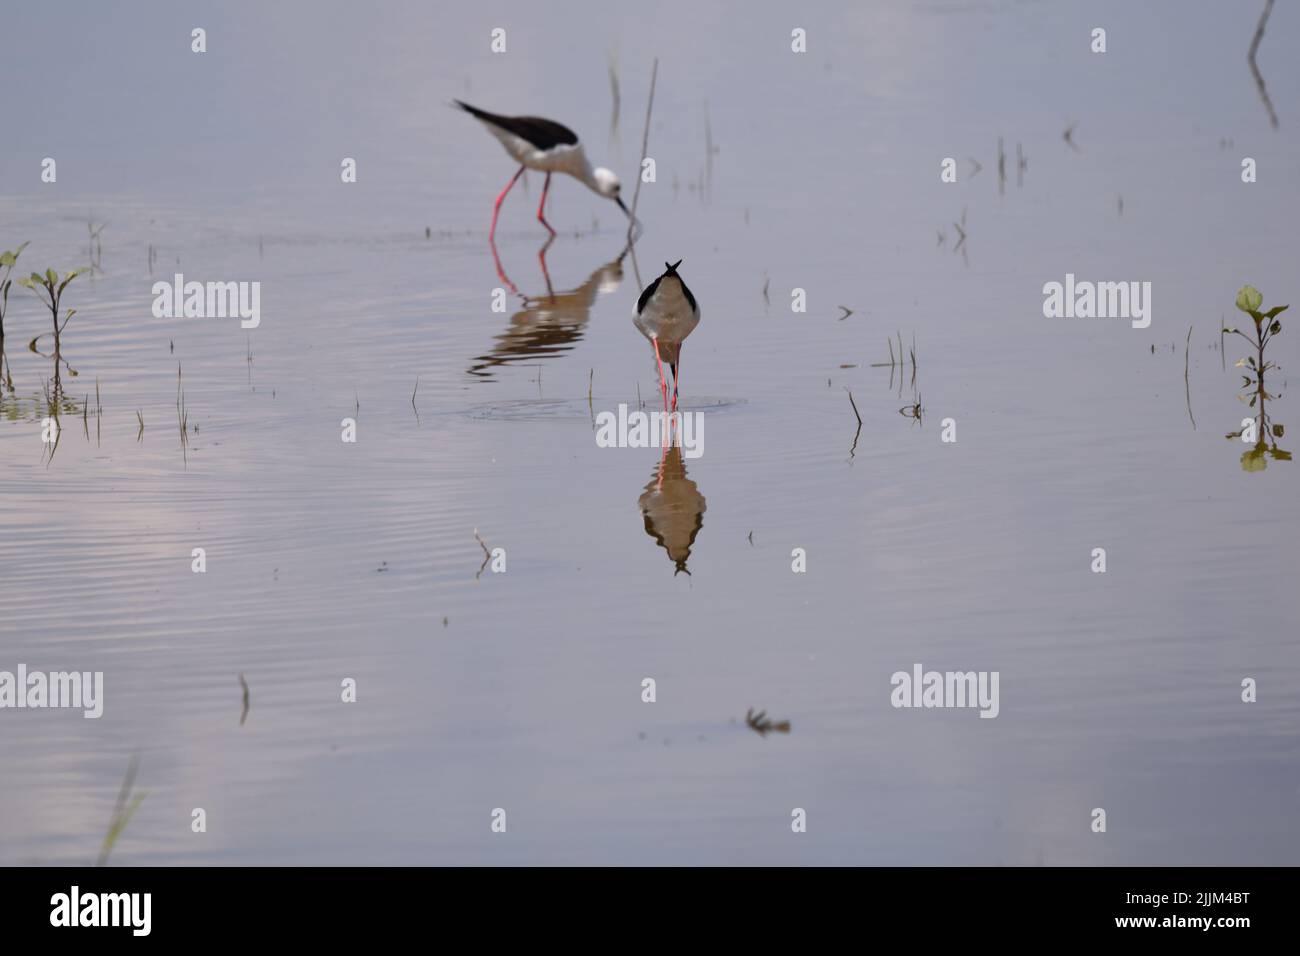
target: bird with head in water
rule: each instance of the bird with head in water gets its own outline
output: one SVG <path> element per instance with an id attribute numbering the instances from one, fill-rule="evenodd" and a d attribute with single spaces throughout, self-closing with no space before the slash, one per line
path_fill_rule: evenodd
<path id="1" fill-rule="evenodd" d="M 665 263 L 666 271 L 645 288 L 638 301 L 634 324 L 650 341 L 654 348 L 665 409 L 668 410 L 667 383 L 663 370 L 663 363 L 668 362 L 673 378 L 672 411 L 677 409 L 679 377 L 682 344 L 700 322 L 700 311 L 695 298 L 677 271 L 682 259 L 674 263 Z"/>
<path id="2" fill-rule="evenodd" d="M 546 176 L 536 217 L 553 236 L 555 231 L 546 220 L 544 213 L 552 173 L 564 173 L 577 179 L 601 196 L 613 200 L 631 220 L 631 214 L 621 199 L 621 185 L 617 176 L 609 169 L 592 166 L 577 135 L 569 128 L 555 121 L 533 116 L 502 116 L 477 108 L 456 99 L 455 104 L 475 118 L 497 139 L 520 167 L 496 199 L 489 238 L 493 238 L 501 204 L 525 169 L 544 171 Z"/>

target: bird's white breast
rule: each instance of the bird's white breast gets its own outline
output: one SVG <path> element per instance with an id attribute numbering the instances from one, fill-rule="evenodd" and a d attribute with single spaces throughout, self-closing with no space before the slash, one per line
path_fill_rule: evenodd
<path id="1" fill-rule="evenodd" d="M 528 168 L 541 171 L 565 173 L 581 178 L 581 172 L 588 166 L 581 144 L 569 145 L 558 145 L 549 150 L 541 150 L 523 138 L 490 123 L 485 123 L 486 128 L 497 138 L 515 161 Z"/>

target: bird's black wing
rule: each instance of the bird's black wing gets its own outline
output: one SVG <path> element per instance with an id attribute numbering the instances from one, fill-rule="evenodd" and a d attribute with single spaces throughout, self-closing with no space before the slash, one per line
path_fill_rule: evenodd
<path id="1" fill-rule="evenodd" d="M 656 292 L 660 283 L 661 276 L 654 279 L 645 289 L 639 298 L 637 305 L 637 312 L 639 316 L 644 310 L 647 303 Z"/>
<path id="2" fill-rule="evenodd" d="M 543 118 L 527 116 L 510 117 L 494 114 L 477 108 L 456 99 L 455 103 L 464 110 L 483 122 L 489 123 L 520 137 L 539 149 L 548 150 L 560 145 L 576 145 L 579 139 L 574 132 L 560 123 Z"/>
<path id="3" fill-rule="evenodd" d="M 680 265 L 681 259 L 675 264 L 664 263 L 668 268 L 662 275 L 653 280 L 651 284 L 646 287 L 639 298 L 637 305 L 637 311 L 638 315 L 642 313 L 646 305 L 657 291 L 662 279 L 669 276 L 677 278 L 681 286 L 683 294 L 693 312 L 698 312 L 697 303 L 692 293 L 676 271 L 676 266 Z"/>

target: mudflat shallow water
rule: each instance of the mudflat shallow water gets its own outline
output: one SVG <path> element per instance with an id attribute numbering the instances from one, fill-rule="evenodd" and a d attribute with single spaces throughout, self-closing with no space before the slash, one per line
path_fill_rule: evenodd
<path id="1" fill-rule="evenodd" d="M 24 289 L 10 294 L 5 353 L 13 386 L 0 405 L 0 669 L 103 671 L 104 716 L 69 710 L 0 710 L 0 863 L 47 864 L 94 861 L 133 754 L 143 802 L 112 850 L 112 863 L 357 863 L 1276 864 L 1297 862 L 1297 466 L 1276 456 L 1243 468 L 1240 338 L 1219 346 L 1239 286 L 1257 285 L 1269 307 L 1300 298 L 1295 271 L 1299 14 L 1278 6 L 1258 55 L 1280 123 L 1273 129 L 1245 59 L 1259 11 L 1234 4 L 1052 5 L 992 2 L 801 11 L 665 3 L 651 19 L 592 7 L 561 19 L 520 3 L 495 14 L 398 4 L 362 21 L 320 4 L 236 5 L 207 13 L 208 53 L 189 52 L 190 15 L 159 3 L 129 14 L 62 7 L 5 14 L 25 43 L 0 68 L 6 87 L 40 89 L 43 108 L 12 127 L 0 159 L 0 250 L 30 239 L 22 267 L 98 265 L 66 293 L 76 312 L 61 339 L 62 436 L 52 459 L 40 436 L 56 362 L 26 346 L 50 321 Z M 552 185 L 553 244 L 533 219 L 542 180 L 532 175 L 505 201 L 494 254 L 486 235 L 492 200 L 514 168 L 497 144 L 447 100 L 562 119 L 632 187 L 654 54 L 660 62 L 650 144 L 658 179 L 640 191 L 644 235 L 628 256 L 619 211 L 568 179 Z M 677 258 L 704 316 L 682 353 L 682 405 L 706 421 L 703 455 L 596 446 L 594 416 L 659 400 L 653 352 L 631 322 L 640 287 Z M 261 321 L 154 318 L 151 285 L 180 271 L 187 279 L 261 282 Z M 891 674 L 924 668 L 1000 673 L 1000 713 L 891 707 Z M 1043 284 L 1066 278 L 1152 282 L 1152 321 L 1043 318 Z M 1300 406 L 1287 387 L 1300 340 L 1286 315 L 1269 355 L 1270 422 L 1290 426 Z M 744 725 L 750 707 L 792 727 L 762 736 Z M 611 130 L 610 63 L 620 79 L 620 120 Z M 1089 53 L 1094 25 L 1108 27 L 1109 52 Z M 489 52 L 491 27 L 508 29 L 508 53 Z M 506 572 L 483 567 L 486 549 L 504 548 Z M 357 158 L 358 182 L 340 183 L 341 158 Z M 58 159 L 58 184 L 39 182 L 45 156 Z M 807 29 L 808 53 L 790 52 L 792 28 Z M 1089 832 L 1094 807 L 1108 811 L 1107 833 Z M 958 183 L 938 179 L 946 156 L 957 159 Z M 1244 156 L 1258 161 L 1258 182 L 1241 183 Z M 794 807 L 807 810 L 807 833 L 790 833 Z M 495 807 L 508 811 L 507 834 L 490 832 Z M 902 344 L 916 366 L 885 368 Z M 86 220 L 106 224 L 92 253 Z"/>

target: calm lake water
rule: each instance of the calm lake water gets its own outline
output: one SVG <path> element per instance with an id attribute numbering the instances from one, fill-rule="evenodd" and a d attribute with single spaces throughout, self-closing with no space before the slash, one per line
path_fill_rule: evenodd
<path id="1" fill-rule="evenodd" d="M 0 251 L 28 240 L 21 272 L 88 265 L 88 220 L 103 227 L 95 274 L 74 280 L 64 302 L 77 310 L 61 339 L 62 435 L 52 459 L 40 436 L 52 376 L 48 316 L 25 289 L 10 294 L 0 435 L 0 669 L 103 671 L 105 711 L 0 710 L 0 864 L 77 864 L 96 859 L 133 754 L 143 800 L 110 856 L 114 864 L 1296 864 L 1300 785 L 1296 463 L 1242 467 L 1241 339 L 1219 343 L 1240 285 L 1257 285 L 1268 307 L 1300 300 L 1295 264 L 1300 165 L 1300 11 L 1278 4 L 1257 56 L 1280 125 L 1273 129 L 1245 57 L 1263 4 L 898 3 L 821 9 L 667 2 L 632 14 L 594 3 L 559 17 L 534 4 L 477 5 L 227 4 L 199 14 L 158 2 L 116 11 L 61 3 L 7 11 L 3 87 L 25 91 L 0 152 Z M 534 173 L 504 202 L 494 258 L 485 229 L 512 162 L 450 99 L 565 121 L 633 190 L 653 56 L 660 61 L 649 147 L 658 175 L 639 195 L 645 233 L 628 257 L 619 210 L 568 178 L 553 183 L 548 216 L 561 235 L 544 248 Z M 682 402 L 706 421 L 701 457 L 595 445 L 593 416 L 659 397 L 653 351 L 631 322 L 640 287 L 677 258 L 704 316 L 683 350 Z M 924 668 L 1000 672 L 1000 713 L 891 707 L 891 674 Z M 261 282 L 261 321 L 154 318 L 152 283 L 180 272 L 189 280 Z M 1042 286 L 1066 277 L 1152 283 L 1152 321 L 1044 318 Z M 1268 353 L 1268 414 L 1289 449 L 1300 403 L 1286 385 L 1300 361 L 1294 309 Z M 750 707 L 792 727 L 763 737 L 744 724 Z M 486 568 L 477 536 L 506 555 L 505 574 Z M 957 184 L 939 181 L 942 158 L 956 158 Z M 901 341 L 917 366 L 887 368 Z M 343 157 L 357 160 L 357 183 L 339 182 Z M 490 52 L 492 28 L 507 29 L 507 53 Z M 194 26 L 206 28 L 208 53 L 190 52 Z M 1107 53 L 1089 52 L 1096 26 L 1107 28 Z M 57 183 L 40 182 L 43 158 L 57 160 Z M 1242 158 L 1256 159 L 1258 182 L 1241 182 Z M 611 63 L 622 103 L 611 129 Z M 791 53 L 793 28 L 807 30 L 807 53 Z M 807 833 L 791 833 L 792 809 L 807 811 Z M 1258 702 L 1241 702 L 1243 679 L 1258 681 Z"/>

